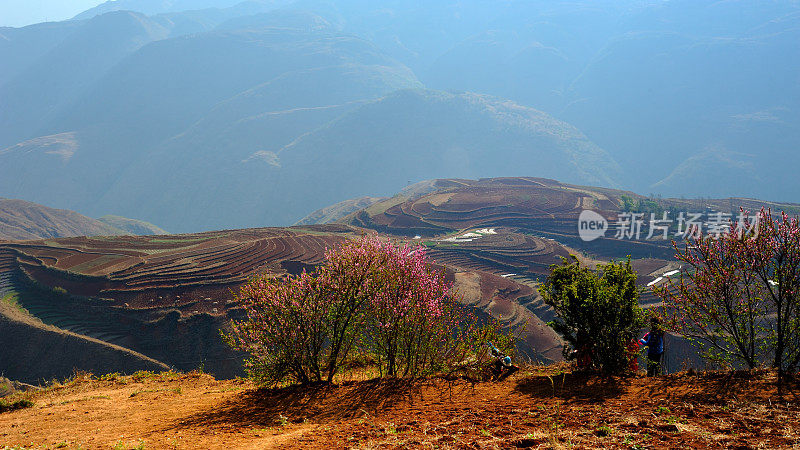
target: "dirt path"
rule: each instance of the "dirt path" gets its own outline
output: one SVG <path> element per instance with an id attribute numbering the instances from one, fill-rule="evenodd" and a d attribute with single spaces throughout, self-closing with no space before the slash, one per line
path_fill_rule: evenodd
<path id="1" fill-rule="evenodd" d="M 103 381 L 79 378 L 63 386 L 33 394 L 34 407 L 0 414 L 0 447 L 51 448 L 205 448 L 458 448 L 787 448 L 800 444 L 800 415 L 794 395 L 790 393 L 780 402 L 776 397 L 773 374 L 738 376 L 729 374 L 677 375 L 650 380 L 644 378 L 612 379 L 551 371 L 524 373 L 498 384 L 431 380 L 414 384 L 403 381 L 365 381 L 325 387 L 258 390 L 245 381 L 218 381 L 205 374 L 140 374 Z"/>

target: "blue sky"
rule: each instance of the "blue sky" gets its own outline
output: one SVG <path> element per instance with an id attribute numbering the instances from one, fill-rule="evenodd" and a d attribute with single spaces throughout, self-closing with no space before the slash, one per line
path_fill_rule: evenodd
<path id="1" fill-rule="evenodd" d="M 18 27 L 46 21 L 58 21 L 68 19 L 85 10 L 100 4 L 105 0 L 0 0 L 0 26 L 9 26 Z"/>

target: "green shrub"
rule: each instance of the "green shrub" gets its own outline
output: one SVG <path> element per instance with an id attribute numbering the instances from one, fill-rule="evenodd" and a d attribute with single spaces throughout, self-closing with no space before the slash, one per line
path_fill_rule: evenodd
<path id="1" fill-rule="evenodd" d="M 644 325 L 644 315 L 638 304 L 639 293 L 636 283 L 636 273 L 631 269 L 630 258 L 625 262 L 614 262 L 599 266 L 599 273 L 582 266 L 575 256 L 571 254 L 571 259 L 562 258 L 562 265 L 551 265 L 551 274 L 540 291 L 546 303 L 554 308 L 558 318 L 549 324 L 567 343 L 564 349 L 565 358 L 572 359 L 587 355 L 592 367 L 607 373 L 618 374 L 626 372 L 632 356 L 626 348 Z"/>
<path id="2" fill-rule="evenodd" d="M 33 406 L 34 404 L 31 400 L 23 399 L 12 402 L 7 401 L 0 399 L 0 413 L 22 409 L 28 408 Z"/>
<path id="3" fill-rule="evenodd" d="M 68 295 L 68 293 L 66 289 L 60 286 L 56 286 L 51 290 L 55 293 L 61 295 Z"/>

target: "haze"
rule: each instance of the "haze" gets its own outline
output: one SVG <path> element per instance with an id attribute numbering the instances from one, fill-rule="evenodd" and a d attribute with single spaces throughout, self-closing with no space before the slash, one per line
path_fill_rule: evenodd
<path id="1" fill-rule="evenodd" d="M 4 26 L 17 27 L 43 22 L 66 20 L 89 8 L 99 5 L 103 1 L 93 0 L 71 0 L 67 1 L 59 0 L 4 0 L 0 5 L 0 27 Z"/>
<path id="2" fill-rule="evenodd" d="M 174 232 L 291 224 L 315 210 L 344 200 L 392 195 L 412 183 L 430 179 L 529 176 L 672 197 L 747 197 L 799 203 L 800 85 L 800 5 L 793 1 L 430 1 L 284 0 L 238 2 L 234 0 L 117 0 L 79 14 L 74 20 L 0 31 L 0 194 L 97 217 L 110 214 L 141 219 Z M 4 2 L 7 22 L 22 23 L 47 11 L 48 17 L 65 17 L 70 12 L 54 3 L 35 8 Z"/>

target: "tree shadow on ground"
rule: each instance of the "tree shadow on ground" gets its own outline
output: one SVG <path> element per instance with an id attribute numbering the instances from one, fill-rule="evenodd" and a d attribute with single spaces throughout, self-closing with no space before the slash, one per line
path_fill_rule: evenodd
<path id="1" fill-rule="evenodd" d="M 684 372 L 662 377 L 656 377 L 642 389 L 642 394 L 654 398 L 660 398 L 670 401 L 698 402 L 708 404 L 724 404 L 736 400 L 765 400 L 777 397 L 777 373 L 772 370 L 758 370 L 750 371 L 740 370 L 738 371 Z M 787 400 L 798 401 L 799 385 L 797 380 L 790 379 L 785 381 L 783 385 L 783 397 Z"/>
<path id="2" fill-rule="evenodd" d="M 773 370 L 744 371 L 683 372 L 645 379 L 638 377 L 607 377 L 595 373 L 579 372 L 568 372 L 551 375 L 535 375 L 520 379 L 513 391 L 539 399 L 558 398 L 568 401 L 573 401 L 594 403 L 629 395 L 644 399 L 657 399 L 672 402 L 695 402 L 707 404 L 725 404 L 731 401 L 741 400 L 765 401 L 781 397 L 785 401 L 800 402 L 800 378 L 789 379 L 784 382 L 782 397 L 777 394 L 777 373 Z"/>
<path id="3" fill-rule="evenodd" d="M 604 376 L 593 373 L 583 372 L 565 372 L 560 374 L 548 375 L 536 375 L 523 378 L 518 381 L 513 391 L 536 398 L 560 398 L 565 400 L 589 402 L 601 402 L 607 399 L 614 398 L 621 396 L 630 384 L 630 380 L 623 377 L 616 377 Z"/>
<path id="4" fill-rule="evenodd" d="M 310 419 L 316 422 L 345 419 L 373 414 L 403 401 L 412 402 L 421 396 L 420 384 L 404 380 L 383 380 L 378 379 L 337 385 L 295 386 L 271 389 L 261 389 L 246 391 L 213 409 L 194 414 L 175 424 L 171 424 L 168 428 L 190 428 L 198 426 L 216 427 L 229 426 L 250 427 L 254 426 L 267 427 L 279 425 L 283 423 L 300 423 Z"/>

